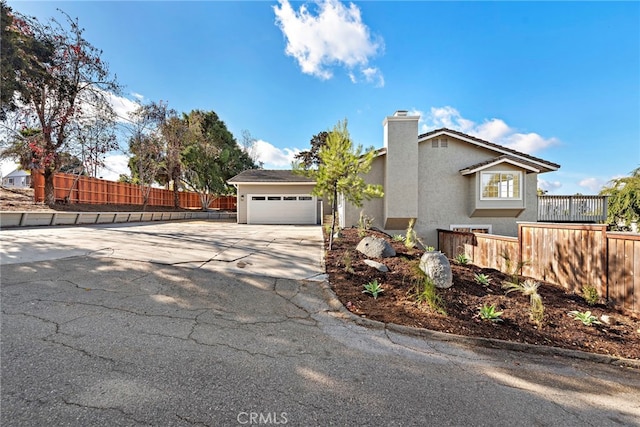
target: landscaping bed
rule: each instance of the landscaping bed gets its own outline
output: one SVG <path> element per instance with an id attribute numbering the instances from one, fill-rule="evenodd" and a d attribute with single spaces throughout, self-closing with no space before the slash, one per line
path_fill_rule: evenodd
<path id="1" fill-rule="evenodd" d="M 601 301 L 593 305 L 588 304 L 583 296 L 567 292 L 559 286 L 542 282 L 538 289 L 544 308 L 543 320 L 537 323 L 530 319 L 530 297 L 520 292 L 504 293 L 503 284 L 514 281 L 514 277 L 493 269 L 480 268 L 470 263 L 463 265 L 450 259 L 453 276 L 453 286 L 447 289 L 436 289 L 436 296 L 446 314 L 417 301 L 416 290 L 422 290 L 423 277 L 416 270 L 423 251 L 406 248 L 404 244 L 381 232 L 352 228 L 341 230 L 340 237 L 334 240 L 333 250 L 326 252 L 326 267 L 331 287 L 345 307 L 354 314 L 378 321 L 467 336 L 491 338 L 515 342 L 558 347 L 631 359 L 640 359 L 640 317 L 636 313 L 617 310 Z M 391 243 L 398 254 L 394 257 L 375 260 L 384 264 L 391 270 L 385 274 L 363 263 L 366 257 L 354 249 L 365 234 L 371 236 L 382 237 Z M 501 315 L 493 321 L 482 319 L 479 314 L 480 308 L 493 306 Z M 384 291 L 375 298 L 364 291 L 364 285 L 377 280 Z M 584 315 L 589 310 L 597 323 L 586 325 L 574 316 L 568 314 L 574 310 Z M 485 275 L 490 281 L 486 286 L 477 282 L 476 275 Z M 522 282 L 527 278 L 517 278 Z"/>

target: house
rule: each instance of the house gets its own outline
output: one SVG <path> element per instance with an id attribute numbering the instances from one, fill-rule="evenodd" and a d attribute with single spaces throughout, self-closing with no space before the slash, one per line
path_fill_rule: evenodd
<path id="1" fill-rule="evenodd" d="M 404 233 L 410 219 L 416 218 L 415 230 L 428 246 L 437 246 L 437 229 L 482 232 L 510 236 L 517 236 L 517 221 L 537 221 L 537 174 L 558 170 L 559 165 L 521 152 L 450 129 L 444 128 L 418 134 L 419 116 L 409 116 L 406 111 L 398 111 L 383 120 L 384 146 L 379 150 L 366 179 L 370 184 L 382 184 L 385 193 L 383 198 L 366 201 L 362 208 L 355 207 L 340 199 L 338 203 L 340 226 L 347 227 L 357 224 L 361 212 L 373 219 L 373 225 L 388 232 Z"/>
<path id="2" fill-rule="evenodd" d="M 10 188 L 29 188 L 31 184 L 31 178 L 30 173 L 31 172 L 19 169 L 16 169 L 2 178 L 2 186 Z"/>
<path id="3" fill-rule="evenodd" d="M 322 216 L 321 202 L 312 193 L 315 183 L 313 179 L 295 174 L 290 170 L 273 170 L 253 169 L 244 171 L 227 181 L 237 188 L 237 222 L 243 224 L 320 224 Z"/>

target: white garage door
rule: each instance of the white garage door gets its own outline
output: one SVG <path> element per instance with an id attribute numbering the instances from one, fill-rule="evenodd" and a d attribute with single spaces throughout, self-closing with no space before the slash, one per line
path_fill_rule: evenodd
<path id="1" fill-rule="evenodd" d="M 248 195 L 247 224 L 316 224 L 316 210 L 317 208 L 316 197 L 308 195 L 303 195 L 262 194 L 258 195 Z"/>

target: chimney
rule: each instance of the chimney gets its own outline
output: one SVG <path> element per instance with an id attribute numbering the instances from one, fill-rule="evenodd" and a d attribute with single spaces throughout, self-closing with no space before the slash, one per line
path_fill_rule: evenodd
<path id="1" fill-rule="evenodd" d="M 419 116 L 409 116 L 407 110 L 398 110 L 391 116 L 386 117 L 383 122 L 384 136 L 384 146 L 387 150 L 385 168 L 384 193 L 384 228 L 388 230 L 402 230 L 406 228 L 410 219 L 418 217 L 418 126 Z"/>

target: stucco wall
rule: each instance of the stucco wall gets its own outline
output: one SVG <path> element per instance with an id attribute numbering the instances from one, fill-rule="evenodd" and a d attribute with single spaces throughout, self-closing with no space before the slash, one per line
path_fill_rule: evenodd
<path id="1" fill-rule="evenodd" d="M 363 206 L 360 208 L 348 204 L 344 210 L 344 223 L 346 227 L 357 225 L 361 210 L 366 215 L 374 219 L 373 226 L 382 229 L 384 228 L 384 200 L 382 197 L 363 202 Z M 383 189 L 386 197 L 386 188 L 384 188 L 384 174 L 386 162 L 386 156 L 379 156 L 374 159 L 371 169 L 366 178 L 367 183 L 372 184 L 383 185 Z"/>
<path id="2" fill-rule="evenodd" d="M 315 184 L 275 184 L 271 185 L 267 184 L 239 184 L 237 194 L 237 222 L 241 224 L 247 224 L 247 203 L 248 199 L 247 195 L 254 194 L 309 194 L 313 191 Z"/>

